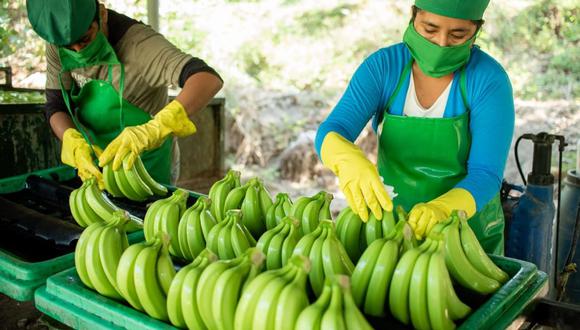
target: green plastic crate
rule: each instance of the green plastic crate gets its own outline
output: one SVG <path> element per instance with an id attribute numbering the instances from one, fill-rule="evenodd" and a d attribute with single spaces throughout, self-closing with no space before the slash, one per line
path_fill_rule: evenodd
<path id="1" fill-rule="evenodd" d="M 44 313 L 57 320 L 72 327 L 80 329 L 173 329 L 171 325 L 152 318 L 134 309 L 128 305 L 102 296 L 84 286 L 78 276 L 75 269 L 71 269 L 48 278 L 46 286 L 36 291 L 35 302 L 37 308 Z M 537 271 L 535 265 L 526 262 L 508 258 L 494 256 L 494 261 L 510 275 L 510 280 L 475 311 L 460 325 L 460 329 L 495 329 L 504 328 L 512 322 L 537 295 L 546 284 L 547 278 L 545 273 Z M 389 322 L 375 319 L 373 325 L 377 328 L 384 328 L 393 329 L 402 328 L 401 324 L 386 324 Z"/>

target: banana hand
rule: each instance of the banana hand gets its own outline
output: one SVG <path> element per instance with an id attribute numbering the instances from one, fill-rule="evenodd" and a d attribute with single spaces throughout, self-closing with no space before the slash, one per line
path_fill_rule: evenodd
<path id="1" fill-rule="evenodd" d="M 137 157 L 146 150 L 150 150 L 160 146 L 165 140 L 168 135 L 173 134 L 179 137 L 190 135 L 196 132 L 196 127 L 188 117 L 184 108 L 178 101 L 174 100 L 156 114 L 154 118 L 144 124 L 125 128 L 107 147 L 103 153 L 99 158 L 99 165 L 103 167 L 113 160 L 113 171 L 118 170 L 123 163 L 123 161 L 127 156 L 127 163 L 125 169 L 131 169 Z"/>
<path id="2" fill-rule="evenodd" d="M 448 218 L 453 210 L 465 210 L 468 219 L 476 213 L 476 204 L 474 199 L 470 192 L 461 188 L 453 188 L 446 193 L 435 199 L 427 203 L 420 203 L 414 206 L 409 214 L 409 218 L 408 222 L 418 239 L 420 239 L 430 233 L 431 229 L 438 223 Z"/>
<path id="3" fill-rule="evenodd" d="M 78 169 L 78 175 L 83 182 L 90 178 L 95 177 L 101 190 L 104 189 L 104 185 L 103 176 L 100 170 L 93 161 L 91 148 L 79 131 L 73 128 L 69 128 L 63 133 L 61 159 L 63 163 Z M 102 151 L 97 145 L 92 145 L 93 149 L 97 157 L 101 156 Z"/>
<path id="4" fill-rule="evenodd" d="M 369 215 L 368 208 L 378 219 L 382 218 L 382 210 L 392 211 L 393 205 L 381 181 L 376 167 L 368 160 L 360 149 L 350 142 L 335 132 L 329 132 L 324 140 L 321 149 L 321 157 L 323 164 L 334 172 L 339 177 L 340 188 L 344 193 L 348 203 L 352 210 L 361 217 L 364 222 L 368 221 Z"/>

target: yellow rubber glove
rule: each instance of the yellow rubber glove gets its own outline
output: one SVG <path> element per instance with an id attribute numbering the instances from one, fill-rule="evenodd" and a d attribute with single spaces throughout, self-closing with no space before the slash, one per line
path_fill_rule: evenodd
<path id="1" fill-rule="evenodd" d="M 153 119 L 144 124 L 135 126 L 127 127 L 107 146 L 105 150 L 99 158 L 99 165 L 103 167 L 113 160 L 113 170 L 117 170 L 123 163 L 123 160 L 127 157 L 126 169 L 130 169 L 133 165 L 136 158 L 145 151 L 159 147 L 165 140 L 168 135 L 173 134 L 180 137 L 188 136 L 196 132 L 196 127 L 189 118 L 184 108 L 178 101 L 174 100 L 167 105 L 155 115 Z"/>
<path id="2" fill-rule="evenodd" d="M 410 212 L 408 222 L 418 239 L 421 239 L 425 236 L 430 233 L 431 229 L 439 222 L 448 218 L 453 210 L 464 210 L 469 218 L 475 214 L 476 210 L 476 203 L 471 193 L 463 188 L 453 188 L 446 193 L 431 201 L 426 203 L 420 203 L 414 206 Z"/>
<path id="3" fill-rule="evenodd" d="M 387 193 L 381 180 L 376 166 L 370 162 L 359 148 L 335 132 L 331 132 L 326 135 L 321 147 L 321 157 L 323 164 L 338 176 L 340 188 L 344 193 L 348 203 L 352 210 L 361 217 L 364 222 L 368 221 L 369 214 L 368 210 L 369 208 L 377 219 L 382 219 L 382 210 L 392 211 L 393 207 L 392 201 Z"/>
<path id="4" fill-rule="evenodd" d="M 102 174 L 100 170 L 94 163 L 91 148 L 79 131 L 73 128 L 69 128 L 63 133 L 61 156 L 61 160 L 63 163 L 78 169 L 78 176 L 84 181 L 90 178 L 94 177 L 96 178 L 100 189 L 104 189 L 104 183 Z M 102 152 L 100 148 L 94 145 L 93 144 L 93 149 L 98 157 Z"/>

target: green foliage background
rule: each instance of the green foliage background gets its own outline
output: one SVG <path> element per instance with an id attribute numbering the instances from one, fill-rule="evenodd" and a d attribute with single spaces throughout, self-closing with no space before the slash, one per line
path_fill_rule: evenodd
<path id="1" fill-rule="evenodd" d="M 411 1 L 361 0 L 357 1 L 261 0 L 213 0 L 207 1 L 174 0 L 161 2 L 160 31 L 186 52 L 202 58 L 220 71 L 228 86 L 228 96 L 235 98 L 240 86 L 280 91 L 315 91 L 333 100 L 340 96 L 353 72 L 366 56 L 380 48 L 399 41 L 409 18 Z M 532 0 L 508 2 L 493 1 L 486 13 L 486 22 L 477 42 L 504 66 L 510 75 L 516 97 L 524 100 L 579 99 L 580 60 L 578 10 L 577 0 Z M 32 31 L 26 19 L 24 0 L 2 1 L 0 15 L 0 65 L 12 65 L 17 80 L 35 72 L 44 70 L 43 43 Z M 110 7 L 146 22 L 146 0 L 113 0 L 104 2 Z"/>

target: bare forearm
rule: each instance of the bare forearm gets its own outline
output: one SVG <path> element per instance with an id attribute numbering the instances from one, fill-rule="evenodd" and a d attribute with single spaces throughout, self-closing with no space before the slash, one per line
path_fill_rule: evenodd
<path id="1" fill-rule="evenodd" d="M 65 131 L 69 128 L 74 128 L 74 125 L 70 117 L 67 113 L 63 112 L 55 112 L 50 118 L 49 122 L 52 129 L 55 135 L 61 140 Z"/>
<path id="2" fill-rule="evenodd" d="M 221 80 L 213 74 L 205 72 L 199 72 L 189 77 L 186 81 L 180 93 L 177 95 L 176 100 L 180 102 L 184 107 L 188 115 L 191 116 L 200 110 L 208 104 L 218 91 L 222 88 L 223 84 Z"/>

